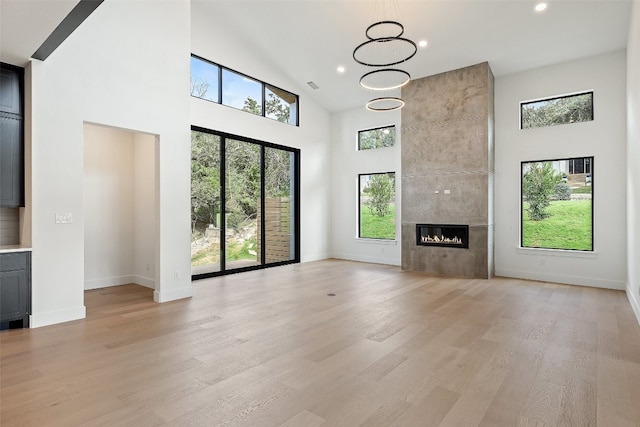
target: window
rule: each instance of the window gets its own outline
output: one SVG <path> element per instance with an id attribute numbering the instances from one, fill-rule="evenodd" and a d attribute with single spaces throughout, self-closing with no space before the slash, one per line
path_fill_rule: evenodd
<path id="1" fill-rule="evenodd" d="M 228 106 L 257 115 L 265 117 L 281 122 L 298 126 L 298 96 L 294 94 L 232 70 L 218 65 L 192 54 L 191 59 L 191 96 Z"/>
<path id="2" fill-rule="evenodd" d="M 394 146 L 396 136 L 395 125 L 388 126 L 379 128 L 364 130 L 358 132 L 358 150 L 363 150 Z"/>
<path id="3" fill-rule="evenodd" d="M 297 96 L 278 88 L 269 85 L 265 85 L 265 92 L 266 96 L 265 107 L 265 113 L 266 117 L 285 123 L 296 124 L 297 121 L 295 115 L 297 111 Z"/>
<path id="4" fill-rule="evenodd" d="M 219 76 L 220 68 L 216 65 L 192 56 L 191 59 L 191 77 L 190 94 L 195 97 L 215 102 L 219 102 Z"/>
<path id="5" fill-rule="evenodd" d="M 258 115 L 262 115 L 262 87 L 261 83 L 235 72 L 223 68 L 222 73 L 222 104 Z"/>
<path id="6" fill-rule="evenodd" d="M 521 163 L 521 247 L 589 251 L 593 251 L 593 157 L 524 162 Z"/>
<path id="7" fill-rule="evenodd" d="M 191 134 L 191 254 L 192 278 L 197 279 L 234 272 L 299 262 L 300 257 L 299 192 L 299 150 L 237 136 L 197 128 L 193 128 Z"/>
<path id="8" fill-rule="evenodd" d="M 389 172 L 387 173 L 360 174 L 358 181 L 359 186 L 358 191 L 359 220 L 358 235 L 359 238 L 381 239 L 395 239 L 395 233 L 396 229 L 395 220 L 396 213 L 395 204 L 395 172 Z"/>
<path id="9" fill-rule="evenodd" d="M 593 92 L 586 92 L 584 93 L 560 96 L 546 99 L 523 102 L 520 104 L 521 122 L 521 129 L 551 126 L 555 125 L 589 121 L 594 120 L 593 107 Z"/>

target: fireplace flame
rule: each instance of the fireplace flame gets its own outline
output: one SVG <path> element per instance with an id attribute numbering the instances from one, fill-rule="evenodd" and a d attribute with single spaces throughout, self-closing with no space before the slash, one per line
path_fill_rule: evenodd
<path id="1" fill-rule="evenodd" d="M 436 235 L 432 236 L 430 235 L 426 235 L 428 236 L 421 236 L 421 241 L 424 243 L 429 243 L 431 242 L 436 243 L 459 244 L 463 244 L 462 239 L 456 236 L 450 238 L 448 237 L 440 236 Z"/>

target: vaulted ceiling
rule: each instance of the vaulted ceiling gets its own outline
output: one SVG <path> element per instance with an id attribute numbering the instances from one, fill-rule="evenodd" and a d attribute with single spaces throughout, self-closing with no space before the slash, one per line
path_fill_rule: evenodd
<path id="1" fill-rule="evenodd" d="M 533 10 L 536 2 L 528 0 L 445 0 L 439 1 L 371 0 L 191 0 L 192 13 L 224 16 L 224 24 L 289 78 L 298 83 L 305 93 L 331 112 L 363 105 L 374 94 L 358 86 L 359 77 L 371 69 L 355 62 L 352 57 L 353 48 L 365 41 L 365 29 L 374 22 L 391 19 L 401 22 L 405 29 L 404 36 L 414 41 L 428 40 L 427 47 L 419 49 L 415 57 L 397 67 L 409 72 L 414 79 L 481 62 L 488 61 L 495 75 L 500 76 L 529 69 L 624 48 L 627 40 L 632 0 L 548 0 L 548 8 L 539 14 Z M 0 0 L 0 60 L 22 66 L 78 1 L 74 0 Z M 315 91 L 306 85 L 311 80 L 320 88 Z M 336 71 L 338 65 L 346 68 L 342 74 Z M 253 70 L 238 70 L 251 74 Z"/>

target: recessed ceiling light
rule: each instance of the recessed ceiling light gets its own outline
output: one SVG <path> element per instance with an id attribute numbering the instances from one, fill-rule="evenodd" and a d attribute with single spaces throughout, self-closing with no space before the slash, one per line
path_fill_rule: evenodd
<path id="1" fill-rule="evenodd" d="M 337 72 L 340 73 L 344 73 L 345 71 L 345 67 L 341 66 L 338 66 L 337 68 Z"/>
<path id="2" fill-rule="evenodd" d="M 418 45 L 420 46 L 418 47 L 426 47 L 428 43 L 426 40 L 423 40 L 419 41 Z"/>
<path id="3" fill-rule="evenodd" d="M 540 12 L 544 11 L 547 7 L 547 3 L 541 2 L 543 3 L 540 3 L 536 4 L 535 9 L 536 12 Z"/>

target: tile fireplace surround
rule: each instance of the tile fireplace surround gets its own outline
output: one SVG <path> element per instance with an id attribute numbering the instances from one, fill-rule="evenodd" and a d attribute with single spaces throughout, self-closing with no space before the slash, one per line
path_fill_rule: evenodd
<path id="1" fill-rule="evenodd" d="M 447 276 L 478 278 L 489 278 L 493 276 L 493 214 L 494 138 L 494 77 L 487 62 L 412 81 L 401 92 L 406 104 L 402 111 L 402 261 L 402 269 Z M 468 248 L 417 245 L 416 224 L 469 224 Z"/>

